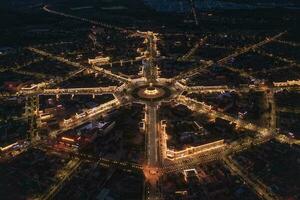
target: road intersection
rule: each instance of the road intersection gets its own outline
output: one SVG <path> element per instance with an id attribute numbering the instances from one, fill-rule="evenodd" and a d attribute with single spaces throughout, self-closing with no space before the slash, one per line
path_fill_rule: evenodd
<path id="1" fill-rule="evenodd" d="M 144 38 L 147 44 L 147 49 L 148 53 L 144 60 L 144 70 L 143 77 L 138 80 L 131 79 L 122 75 L 114 73 L 99 66 L 86 66 L 49 53 L 33 47 L 28 47 L 27 49 L 45 57 L 76 67 L 77 71 L 71 73 L 64 79 L 59 78 L 43 82 L 21 90 L 16 96 L 65 95 L 94 95 L 113 94 L 115 98 L 112 102 L 100 106 L 98 110 L 89 110 L 83 118 L 70 122 L 66 129 L 73 128 L 93 118 L 98 116 L 111 109 L 116 108 L 129 103 L 143 103 L 145 106 L 146 117 L 145 122 L 146 126 L 147 148 L 147 163 L 142 166 L 129 163 L 123 163 L 115 161 L 107 161 L 103 158 L 97 159 L 111 166 L 127 167 L 134 166 L 130 169 L 141 171 L 145 174 L 146 180 L 148 184 L 145 198 L 151 200 L 158 200 L 163 198 L 160 192 L 159 178 L 164 174 L 170 173 L 193 167 L 203 163 L 210 162 L 216 160 L 223 160 L 230 168 L 235 173 L 239 175 L 260 194 L 266 199 L 272 199 L 274 195 L 271 197 L 267 194 L 266 189 L 261 189 L 261 186 L 246 176 L 233 162 L 228 155 L 249 148 L 253 143 L 258 145 L 267 141 L 273 138 L 278 134 L 276 130 L 276 108 L 274 104 L 274 92 L 284 89 L 299 90 L 299 85 L 286 86 L 244 85 L 239 87 L 233 88 L 226 86 L 215 86 L 213 87 L 201 86 L 190 87 L 182 83 L 183 79 L 188 79 L 217 64 L 223 67 L 227 68 L 226 63 L 232 59 L 248 52 L 256 50 L 265 45 L 278 39 L 287 32 L 283 32 L 278 34 L 253 45 L 238 49 L 237 51 L 215 62 L 207 62 L 203 65 L 193 69 L 189 70 L 162 82 L 159 76 L 156 60 L 159 60 L 159 53 L 157 47 L 159 40 L 159 34 L 150 31 L 146 32 L 134 31 L 79 17 L 52 10 L 47 6 L 42 8 L 47 12 L 64 17 L 82 21 L 106 28 L 137 35 Z M 222 152 L 215 149 L 210 149 L 202 153 L 196 154 L 174 161 L 169 160 L 165 164 L 167 146 L 166 141 L 162 134 L 161 122 L 158 116 L 158 112 L 161 102 L 168 101 L 173 98 L 175 102 L 185 105 L 195 111 L 205 113 L 214 118 L 219 117 L 235 123 L 244 128 L 258 133 L 258 137 L 252 141 L 238 141 L 237 144 L 230 144 L 226 145 L 226 151 Z M 216 110 L 202 102 L 198 102 L 185 96 L 181 95 L 184 91 L 191 93 L 216 93 L 230 91 L 244 92 L 250 90 L 254 90 L 266 92 L 270 91 L 267 95 L 268 102 L 272 105 L 271 120 L 269 127 L 260 127 L 256 125 L 225 114 Z M 90 70 L 96 73 L 100 73 L 124 84 L 120 86 L 99 87 L 91 88 L 63 88 L 51 89 L 58 83 L 67 80 L 72 77 L 76 76 L 86 70 Z M 168 88 L 171 94 L 167 97 L 158 98 L 144 92 L 142 96 L 132 94 L 130 88 L 146 88 L 158 87 L 158 85 Z M 50 190 L 43 199 L 49 199 L 75 170 L 80 165 L 80 159 L 94 159 L 89 158 L 84 155 L 76 155 L 74 162 L 65 172 L 65 176 L 60 183 Z M 198 42 L 182 59 L 188 59 L 193 53 L 197 49 L 204 43 L 205 39 Z M 250 76 L 242 71 L 236 71 L 243 76 Z M 65 129 L 57 131 L 59 132 L 64 131 Z M 283 142 L 287 140 L 281 138 Z M 31 110 L 37 110 L 36 107 Z M 57 133 L 52 134 L 54 137 Z"/>

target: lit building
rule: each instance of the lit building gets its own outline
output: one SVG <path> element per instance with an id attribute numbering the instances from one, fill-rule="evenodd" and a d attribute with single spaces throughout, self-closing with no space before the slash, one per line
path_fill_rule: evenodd
<path id="1" fill-rule="evenodd" d="M 183 150 L 178 151 L 173 149 L 167 149 L 166 152 L 167 158 L 174 160 L 186 157 L 191 155 L 203 153 L 208 152 L 214 150 L 222 150 L 225 146 L 224 139 L 220 140 L 202 145 L 197 146 L 193 147 L 189 147 Z"/>
<path id="2" fill-rule="evenodd" d="M 97 57 L 94 59 L 88 59 L 88 63 L 92 65 L 103 64 L 105 64 L 109 62 L 110 61 L 110 57 Z"/>
<path id="3" fill-rule="evenodd" d="M 78 148 L 83 147 L 88 144 L 94 141 L 98 136 L 102 136 L 105 135 L 111 131 L 115 126 L 115 121 L 110 121 L 112 122 L 107 122 L 87 123 L 81 126 L 75 130 L 66 132 L 63 133 L 58 136 L 58 142 L 67 146 L 75 147 Z"/>
<path id="4" fill-rule="evenodd" d="M 285 82 L 273 82 L 273 85 L 276 87 L 282 87 L 295 86 L 299 86 L 300 84 L 300 80 L 291 80 L 291 81 L 289 80 Z"/>

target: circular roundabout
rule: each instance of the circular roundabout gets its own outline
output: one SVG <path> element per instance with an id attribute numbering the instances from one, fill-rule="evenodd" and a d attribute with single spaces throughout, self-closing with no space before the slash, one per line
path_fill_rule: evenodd
<path id="1" fill-rule="evenodd" d="M 166 86 L 158 84 L 144 84 L 134 88 L 132 91 L 132 96 L 136 99 L 138 99 L 144 101 L 159 101 L 163 99 L 165 99 L 171 96 L 171 90 Z"/>

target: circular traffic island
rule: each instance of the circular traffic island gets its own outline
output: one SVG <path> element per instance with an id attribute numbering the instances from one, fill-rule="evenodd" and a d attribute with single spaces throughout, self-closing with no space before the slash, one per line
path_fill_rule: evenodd
<path id="1" fill-rule="evenodd" d="M 154 84 L 150 84 L 152 85 L 144 84 L 146 85 L 142 85 L 138 86 L 132 90 L 132 95 L 135 99 L 139 99 L 143 101 L 159 101 L 166 98 L 170 97 L 171 93 L 171 90 L 167 87 L 162 85 Z"/>

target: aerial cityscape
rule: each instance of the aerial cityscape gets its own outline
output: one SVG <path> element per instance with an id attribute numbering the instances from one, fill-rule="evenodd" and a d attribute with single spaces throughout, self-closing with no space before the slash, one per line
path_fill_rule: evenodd
<path id="1" fill-rule="evenodd" d="M 300 1 L 296 0 L 12 0 L 0 1 L 0 200 L 185 200 L 300 200 Z"/>

